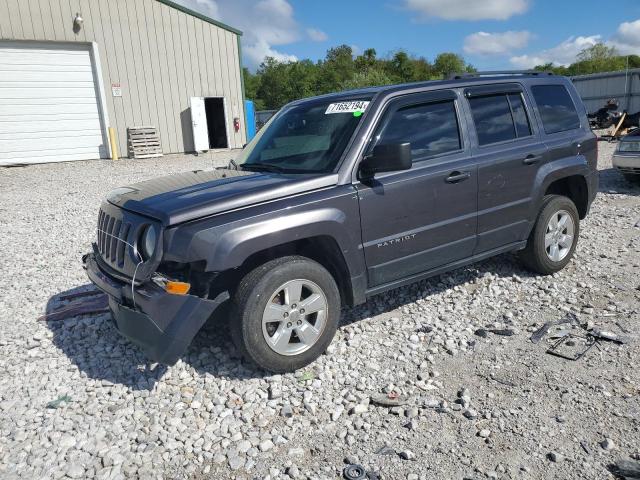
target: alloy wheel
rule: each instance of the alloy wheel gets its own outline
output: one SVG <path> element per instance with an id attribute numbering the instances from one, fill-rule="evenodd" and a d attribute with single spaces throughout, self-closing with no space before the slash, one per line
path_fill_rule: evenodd
<path id="1" fill-rule="evenodd" d="M 573 219 L 567 210 L 560 210 L 552 215 L 547 226 L 545 236 L 545 248 L 548 258 L 555 262 L 561 262 L 570 252 L 574 242 L 575 227 Z"/>
<path id="2" fill-rule="evenodd" d="M 328 303 L 325 294 L 317 284 L 309 280 L 301 279 L 294 279 L 283 284 L 271 295 L 263 313 L 262 322 L 262 328 L 264 339 L 272 350 L 281 355 L 290 356 L 299 354 L 311 348 L 321 337 L 326 321 Z"/>

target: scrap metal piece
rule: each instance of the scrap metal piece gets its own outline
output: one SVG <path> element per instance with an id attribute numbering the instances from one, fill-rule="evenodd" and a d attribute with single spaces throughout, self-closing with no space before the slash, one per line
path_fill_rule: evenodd
<path id="1" fill-rule="evenodd" d="M 61 395 L 56 399 L 51 401 L 46 404 L 46 408 L 51 409 L 55 409 L 61 406 L 62 403 L 68 403 L 72 401 L 71 397 L 67 395 Z"/>
<path id="2" fill-rule="evenodd" d="M 557 326 L 568 323 L 575 324 L 579 323 L 578 319 L 575 314 L 571 313 L 567 313 L 564 317 L 556 321 L 550 321 L 545 323 L 544 325 L 531 335 L 530 340 L 532 343 L 536 344 L 548 333 L 549 329 L 553 326 Z"/>
<path id="3" fill-rule="evenodd" d="M 79 301 L 74 302 L 57 309 L 38 318 L 38 321 L 55 321 L 82 315 L 87 315 L 101 313 L 105 313 L 109 311 L 109 302 L 107 294 L 101 294 L 101 295 Z"/>
<path id="4" fill-rule="evenodd" d="M 531 335 L 530 340 L 532 343 L 536 344 L 546 335 L 553 323 L 554 322 L 547 322 L 535 332 Z"/>
<path id="5" fill-rule="evenodd" d="M 95 289 L 88 290 L 82 291 L 66 294 L 61 295 L 56 298 L 60 301 L 66 301 L 73 300 L 78 298 L 97 295 L 102 294 L 101 290 Z"/>
<path id="6" fill-rule="evenodd" d="M 473 333 L 477 336 L 482 338 L 486 338 L 488 335 L 488 334 L 487 330 L 481 328 L 479 329 L 478 329 Z"/>
<path id="7" fill-rule="evenodd" d="M 580 359 L 595 345 L 597 345 L 598 339 L 592 336 L 582 336 L 573 334 L 569 334 L 559 339 L 547 349 L 546 353 L 561 358 L 573 361 L 576 361 Z M 560 350 L 563 344 L 566 344 L 569 339 L 579 339 L 584 340 L 585 348 L 581 351 L 572 355 L 565 353 Z"/>
<path id="8" fill-rule="evenodd" d="M 492 329 L 488 331 L 496 335 L 503 336 L 512 336 L 515 334 L 514 330 L 510 329 Z"/>
<path id="9" fill-rule="evenodd" d="M 367 473 L 365 469 L 361 465 L 355 464 L 350 464 L 345 467 L 343 471 L 343 475 L 346 480 L 365 480 L 367 477 Z"/>
<path id="10" fill-rule="evenodd" d="M 620 344 L 624 344 L 626 339 L 618 335 L 613 332 L 599 329 L 595 328 L 590 331 L 590 335 L 598 338 L 603 340 L 610 341 Z"/>

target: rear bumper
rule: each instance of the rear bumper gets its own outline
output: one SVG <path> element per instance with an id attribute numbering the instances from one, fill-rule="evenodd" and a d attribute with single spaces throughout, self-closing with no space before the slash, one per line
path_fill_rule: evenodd
<path id="1" fill-rule="evenodd" d="M 134 287 L 132 292 L 132 285 L 110 276 L 100 268 L 94 254 L 88 254 L 83 257 L 84 267 L 90 280 L 101 290 L 109 296 L 109 304 L 115 324 L 119 332 L 141 348 L 150 360 L 170 365 L 175 363 L 184 353 L 196 334 L 219 305 L 228 299 L 228 293 L 222 293 L 213 301 L 190 295 L 175 295 L 166 293 L 163 289 L 151 282 Z"/>
<path id="2" fill-rule="evenodd" d="M 623 172 L 628 173 L 633 173 L 640 174 L 640 155 L 622 155 L 614 154 L 612 158 L 612 163 L 614 167 Z"/>

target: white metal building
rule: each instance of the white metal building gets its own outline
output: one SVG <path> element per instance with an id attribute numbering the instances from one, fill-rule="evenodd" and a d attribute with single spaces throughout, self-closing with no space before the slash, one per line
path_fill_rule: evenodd
<path id="1" fill-rule="evenodd" d="M 166 0 L 0 0 L 0 165 L 107 158 L 111 155 L 107 127 L 115 127 L 119 154 L 125 157 L 127 150 L 127 127 L 155 126 L 159 133 L 163 153 L 172 153 L 221 148 L 240 148 L 245 142 L 243 83 L 239 31 Z"/>
<path id="2" fill-rule="evenodd" d="M 605 105 L 606 101 L 610 99 L 614 99 L 618 101 L 620 110 L 626 110 L 630 113 L 635 113 L 640 111 L 640 69 L 630 69 L 626 71 L 607 72 L 577 76 L 571 78 L 586 107 L 588 112 L 594 112 Z"/>

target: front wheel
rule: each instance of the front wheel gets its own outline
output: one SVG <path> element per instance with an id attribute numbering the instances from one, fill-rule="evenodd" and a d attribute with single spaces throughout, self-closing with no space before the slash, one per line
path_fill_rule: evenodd
<path id="1" fill-rule="evenodd" d="M 231 320 L 231 332 L 233 341 L 244 357 L 267 370 L 280 373 L 293 371 L 308 365 L 324 352 L 334 337 L 339 321 L 341 302 L 338 288 L 332 276 L 322 265 L 305 257 L 289 256 L 270 261 L 256 268 L 245 276 L 240 283 L 233 299 L 234 314 Z"/>
<path id="2" fill-rule="evenodd" d="M 544 275 L 552 274 L 564 268 L 572 258 L 576 247 L 579 235 L 579 217 L 576 206 L 571 199 L 560 195 L 547 195 L 543 201 L 543 205 L 536 222 L 527 242 L 525 249 L 521 251 L 520 256 L 525 266 L 534 271 Z"/>

